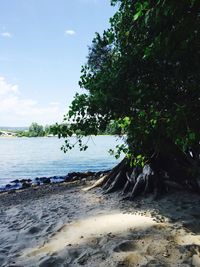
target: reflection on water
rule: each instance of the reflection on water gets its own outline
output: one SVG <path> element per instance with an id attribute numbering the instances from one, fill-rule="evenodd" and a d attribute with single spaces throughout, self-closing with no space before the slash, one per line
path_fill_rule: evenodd
<path id="1" fill-rule="evenodd" d="M 89 147 L 87 151 L 81 153 L 77 148 L 65 154 L 60 149 L 64 141 L 55 137 L 49 138 L 0 138 L 0 185 L 6 183 L 11 180 L 19 178 L 32 178 L 44 176 L 65 175 L 69 172 L 78 171 L 95 171 L 108 169 L 114 166 L 117 162 L 114 157 L 109 155 L 108 150 L 121 142 L 120 140 L 116 140 L 116 137 L 110 136 L 91 137 L 88 143 Z M 71 139 L 75 141 L 75 136 Z"/>

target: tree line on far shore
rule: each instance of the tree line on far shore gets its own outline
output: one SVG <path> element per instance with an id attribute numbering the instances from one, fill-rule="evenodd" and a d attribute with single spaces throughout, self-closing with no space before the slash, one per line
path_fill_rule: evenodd
<path id="1" fill-rule="evenodd" d="M 1 128 L 0 131 L 0 135 L 3 135 L 4 132 L 8 132 L 18 137 L 36 137 L 53 136 L 57 135 L 55 131 L 55 125 L 48 125 L 44 126 L 39 124 L 35 122 L 33 122 L 27 129 L 19 130 L 15 130 L 5 129 L 1 131 Z M 115 122 L 113 121 L 111 121 L 109 125 L 107 127 L 105 131 L 100 131 L 99 129 L 98 135 L 114 135 L 118 134 L 119 130 Z M 65 126 L 65 124 L 62 125 Z"/>
<path id="2" fill-rule="evenodd" d="M 34 122 L 28 127 L 17 127 L 19 128 L 11 127 L 0 127 L 0 136 L 7 136 L 24 137 L 41 137 L 51 135 L 51 129 L 52 125 L 46 125 L 45 127 L 35 122 Z"/>
<path id="3" fill-rule="evenodd" d="M 27 130 L 19 131 L 17 131 L 17 136 L 20 137 L 42 137 L 51 135 L 51 129 L 52 125 L 48 125 L 44 126 L 39 124 L 35 122 L 33 122 L 28 128 Z"/>

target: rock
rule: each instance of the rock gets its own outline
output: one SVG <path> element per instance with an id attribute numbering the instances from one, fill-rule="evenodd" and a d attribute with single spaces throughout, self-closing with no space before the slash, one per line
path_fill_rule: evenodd
<path id="1" fill-rule="evenodd" d="M 25 189 L 31 187 L 31 183 L 27 182 L 23 182 L 22 185 L 22 189 Z"/>
<path id="2" fill-rule="evenodd" d="M 72 178 L 77 177 L 77 179 L 86 178 L 90 176 L 92 176 L 96 173 L 92 172 L 71 172 L 73 173 L 69 173 L 65 178 L 67 180 L 74 179 Z"/>
<path id="3" fill-rule="evenodd" d="M 22 179 L 18 181 L 23 184 L 24 183 L 31 183 L 33 181 L 30 179 Z"/>
<path id="4" fill-rule="evenodd" d="M 11 183 L 15 183 L 16 184 L 20 182 L 19 179 L 17 179 L 12 181 L 11 182 Z"/>
<path id="5" fill-rule="evenodd" d="M 64 176 L 63 175 L 63 180 L 66 181 L 68 180 L 68 175 Z"/>
<path id="6" fill-rule="evenodd" d="M 44 179 L 43 183 L 46 184 L 50 184 L 51 183 L 51 179 L 49 178 L 45 178 L 47 179 Z"/>
<path id="7" fill-rule="evenodd" d="M 67 177 L 66 175 L 66 180 L 70 180 L 74 178 L 72 177 L 74 177 L 78 174 L 74 172 L 70 173 L 68 173 Z"/>
<path id="8" fill-rule="evenodd" d="M 95 173 L 93 172 L 89 172 L 89 171 L 85 173 L 85 177 L 93 176 Z"/>
<path id="9" fill-rule="evenodd" d="M 79 179 L 77 178 L 79 177 L 75 176 L 70 180 L 75 181 Z"/>
<path id="10" fill-rule="evenodd" d="M 110 232 L 110 233 L 107 234 L 108 237 L 113 238 L 116 236 Z"/>
<path id="11" fill-rule="evenodd" d="M 192 266 L 199 267 L 200 267 L 200 258 L 196 253 L 194 256 L 193 254 L 192 261 Z"/>
<path id="12" fill-rule="evenodd" d="M 6 184 L 5 189 L 9 189 L 13 186 L 11 184 Z"/>
<path id="13" fill-rule="evenodd" d="M 42 182 L 44 184 L 50 184 L 51 183 L 51 179 L 46 177 L 42 177 L 40 178 L 40 182 Z"/>

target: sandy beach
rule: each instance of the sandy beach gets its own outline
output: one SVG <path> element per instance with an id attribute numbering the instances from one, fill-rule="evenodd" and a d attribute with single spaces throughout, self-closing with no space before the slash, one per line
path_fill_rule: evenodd
<path id="1" fill-rule="evenodd" d="M 25 266 L 55 267 L 80 266 L 102 267 L 139 266 L 186 266 L 200 266 L 200 197 L 182 192 L 171 193 L 158 201 L 154 201 L 151 197 L 130 201 L 120 201 L 118 194 L 103 195 L 101 189 L 94 189 L 87 192 L 83 190 L 92 181 L 66 183 L 46 185 L 17 191 L 13 193 L 0 193 L 0 266 L 20 267 Z"/>

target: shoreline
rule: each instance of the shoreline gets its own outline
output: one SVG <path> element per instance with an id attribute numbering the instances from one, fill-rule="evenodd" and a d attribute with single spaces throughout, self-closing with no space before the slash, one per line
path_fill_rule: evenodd
<path id="1" fill-rule="evenodd" d="M 66 139 L 62 137 L 63 138 L 58 138 L 58 135 L 52 135 L 36 136 L 25 136 L 9 135 L 0 135 L 0 138 L 51 138 Z M 114 136 L 122 138 L 120 137 L 126 137 L 126 134 L 124 134 L 120 136 L 117 134 L 98 134 L 96 135 L 91 135 L 92 137 L 101 136 Z M 70 137 L 76 137 L 76 135 L 74 134 Z"/>
<path id="2" fill-rule="evenodd" d="M 32 178 L 34 179 L 29 178 L 25 179 L 25 178 L 13 180 L 6 184 L 0 186 L 0 194 L 4 192 L 14 192 L 17 190 L 21 190 L 33 188 L 46 185 L 47 184 L 53 184 L 76 181 L 85 180 L 85 179 L 89 180 L 94 179 L 95 176 L 97 180 L 102 175 L 103 175 L 109 172 L 111 170 L 105 170 L 107 171 L 90 172 L 92 171 L 82 172 L 71 172 L 65 175 L 61 176 L 47 176 Z"/>

